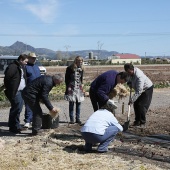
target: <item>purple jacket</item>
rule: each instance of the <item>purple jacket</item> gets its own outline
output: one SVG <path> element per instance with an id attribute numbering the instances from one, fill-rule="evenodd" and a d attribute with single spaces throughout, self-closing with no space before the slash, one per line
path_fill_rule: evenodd
<path id="1" fill-rule="evenodd" d="M 109 99 L 108 95 L 113 88 L 117 85 L 116 79 L 118 72 L 114 70 L 110 70 L 106 72 L 105 72 L 97 77 L 91 84 L 91 91 L 92 89 L 94 93 L 95 92 L 99 99 L 101 103 L 105 104 L 108 100 Z"/>

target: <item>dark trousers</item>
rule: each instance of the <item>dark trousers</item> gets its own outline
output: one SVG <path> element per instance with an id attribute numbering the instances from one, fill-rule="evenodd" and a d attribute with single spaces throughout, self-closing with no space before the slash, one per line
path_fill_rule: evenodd
<path id="1" fill-rule="evenodd" d="M 19 130 L 20 128 L 21 130 L 20 119 L 20 114 L 22 110 L 23 106 L 23 102 L 24 103 L 21 95 L 21 91 L 18 91 L 16 95 L 13 99 L 9 99 L 11 106 L 9 114 L 8 125 L 10 130 L 15 131 Z"/>
<path id="2" fill-rule="evenodd" d="M 32 132 L 35 133 L 39 133 L 37 132 L 41 129 L 42 123 L 42 109 L 41 109 L 39 101 L 37 101 L 34 103 L 32 102 L 23 95 L 22 95 L 25 102 L 26 103 L 27 103 L 30 108 L 31 109 L 33 113 L 32 126 Z"/>
<path id="3" fill-rule="evenodd" d="M 94 112 L 101 108 L 104 104 L 102 102 L 101 103 L 99 98 L 96 93 L 97 92 L 94 92 L 90 87 L 89 94 L 90 98 L 93 108 Z"/>
<path id="4" fill-rule="evenodd" d="M 153 91 L 153 86 L 143 92 L 136 101 L 135 100 L 133 107 L 134 105 L 135 116 L 135 120 L 136 122 L 140 122 L 141 124 L 145 124 L 146 122 L 146 114 L 148 110 L 151 103 Z"/>

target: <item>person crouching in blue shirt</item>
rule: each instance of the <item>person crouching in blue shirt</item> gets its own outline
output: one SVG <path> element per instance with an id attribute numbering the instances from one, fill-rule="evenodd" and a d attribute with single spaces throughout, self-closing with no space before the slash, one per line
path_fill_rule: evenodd
<path id="1" fill-rule="evenodd" d="M 108 150 L 108 146 L 114 139 L 118 132 L 120 132 L 126 130 L 122 125 L 120 125 L 118 121 L 113 114 L 115 110 L 114 111 L 115 107 L 113 105 L 109 105 L 109 107 L 106 103 L 102 108 L 93 113 L 88 119 L 81 129 L 81 133 L 83 138 L 85 141 L 85 145 L 84 150 L 87 152 L 92 152 L 92 146 L 95 144 L 99 143 L 97 151 L 100 153 L 107 152 Z"/>

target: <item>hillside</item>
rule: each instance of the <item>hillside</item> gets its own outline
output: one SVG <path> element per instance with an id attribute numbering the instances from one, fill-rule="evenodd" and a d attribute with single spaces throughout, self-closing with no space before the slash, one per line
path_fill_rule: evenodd
<path id="1" fill-rule="evenodd" d="M 45 48 L 34 48 L 33 46 L 26 44 L 25 44 L 22 42 L 16 41 L 15 43 L 10 46 L 4 46 L 6 47 L 0 46 L 0 55 L 20 55 L 22 53 L 34 52 L 41 57 L 44 57 L 50 59 L 58 59 L 62 57 L 63 58 L 67 58 L 73 56 L 79 55 L 83 57 L 84 58 L 89 55 L 90 51 L 91 53 L 92 51 L 94 56 L 99 56 L 99 59 L 105 59 L 109 56 L 119 53 L 115 51 L 99 50 L 101 51 L 97 50 L 89 49 L 89 50 L 71 51 L 55 51 Z"/>

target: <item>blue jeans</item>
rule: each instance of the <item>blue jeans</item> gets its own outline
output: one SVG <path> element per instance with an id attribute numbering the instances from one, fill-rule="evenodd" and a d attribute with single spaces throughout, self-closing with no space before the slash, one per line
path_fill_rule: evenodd
<path id="1" fill-rule="evenodd" d="M 8 125 L 10 130 L 16 131 L 20 129 L 21 129 L 20 120 L 20 114 L 22 110 L 24 102 L 21 95 L 21 91 L 18 91 L 16 95 L 13 99 L 9 99 L 9 100 L 11 104 L 11 106 L 9 114 Z"/>
<path id="2" fill-rule="evenodd" d="M 32 111 L 28 105 L 29 104 L 25 103 L 25 117 L 24 121 L 25 123 L 29 123 L 33 121 L 32 120 L 33 115 Z"/>
<path id="3" fill-rule="evenodd" d="M 100 135 L 88 132 L 82 132 L 82 136 L 85 141 L 85 150 L 87 151 L 91 151 L 92 149 L 92 145 L 98 143 L 100 143 L 97 150 L 100 152 L 107 152 L 108 150 L 108 146 L 114 139 L 116 135 L 120 130 L 115 126 L 113 125 L 114 126 L 109 126 L 105 131 L 104 135 Z"/>
<path id="4" fill-rule="evenodd" d="M 71 121 L 74 121 L 74 102 L 69 102 L 69 116 Z M 81 102 L 77 102 L 76 100 L 76 120 L 79 120 L 80 118 L 80 114 Z"/>

